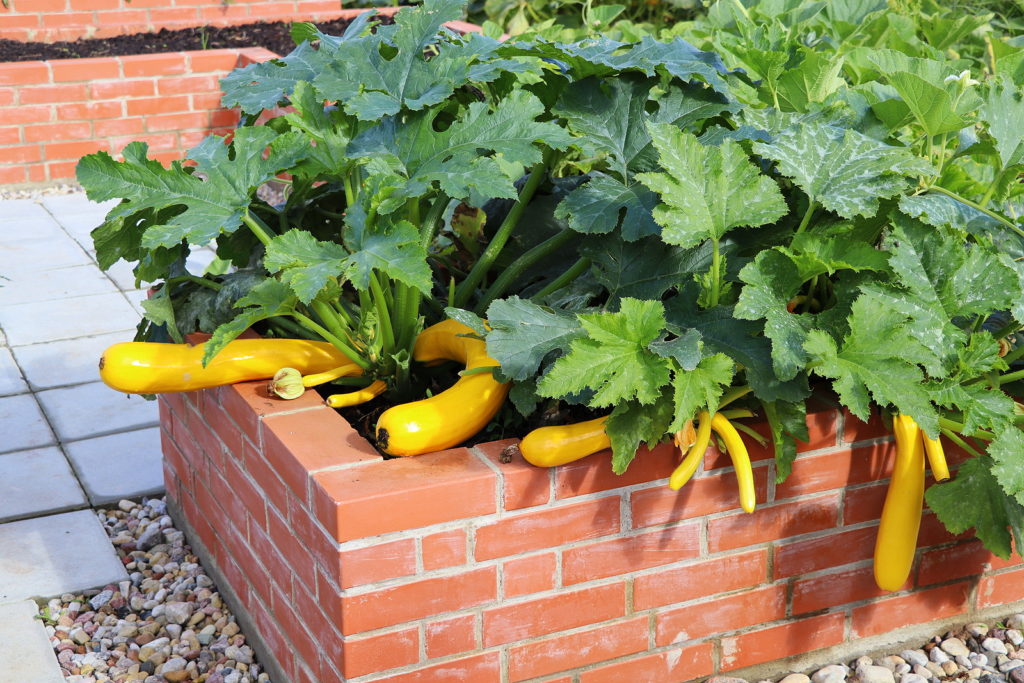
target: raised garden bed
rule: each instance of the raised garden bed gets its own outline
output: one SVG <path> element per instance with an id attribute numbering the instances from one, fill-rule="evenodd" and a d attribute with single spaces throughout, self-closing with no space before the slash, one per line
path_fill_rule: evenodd
<path id="1" fill-rule="evenodd" d="M 1024 567 L 994 557 L 975 540 L 950 535 L 929 512 L 923 519 L 914 571 L 903 590 L 889 594 L 874 586 L 871 559 L 894 449 L 879 419 L 866 423 L 829 409 L 809 417 L 810 437 L 785 484 L 776 487 L 771 450 L 751 450 L 760 505 L 753 516 L 738 510 L 735 475 L 713 446 L 693 482 L 677 494 L 664 485 L 677 460 L 667 445 L 640 454 L 625 476 L 613 476 L 607 452 L 547 471 L 527 465 L 517 453 L 504 463 L 505 440 L 413 458 L 386 461 L 336 413 L 311 394 L 290 403 L 269 397 L 262 382 L 160 398 L 166 486 L 173 507 L 195 534 L 204 559 L 228 584 L 263 638 L 264 656 L 294 681 L 384 680 L 389 681 L 497 680 L 598 681 L 684 681 L 725 672 L 750 678 L 807 667 L 934 633 L 952 621 L 1004 615 L 1024 596 Z"/>

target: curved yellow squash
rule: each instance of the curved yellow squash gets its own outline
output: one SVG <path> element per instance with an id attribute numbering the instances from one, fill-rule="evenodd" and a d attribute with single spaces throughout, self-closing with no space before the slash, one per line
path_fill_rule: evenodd
<path id="1" fill-rule="evenodd" d="M 550 467 L 569 463 L 610 447 L 610 440 L 603 427 L 607 417 L 602 417 L 572 424 L 542 427 L 533 430 L 524 437 L 519 445 L 520 451 L 527 462 L 540 467 Z"/>
<path id="2" fill-rule="evenodd" d="M 204 368 L 201 363 L 206 344 L 195 345 L 142 342 L 125 342 L 112 345 L 105 350 L 99 362 L 100 378 L 110 387 L 121 392 L 151 394 L 191 391 L 239 382 L 271 378 L 283 367 L 292 367 L 304 374 L 325 372 L 352 361 L 329 343 L 295 339 L 240 339 L 232 341 Z"/>
<path id="3" fill-rule="evenodd" d="M 489 370 L 463 376 L 450 388 L 430 398 L 395 406 L 385 411 L 378 420 L 376 428 L 377 446 L 386 453 L 398 456 L 412 456 L 450 448 L 468 439 L 483 429 L 499 410 L 509 391 L 509 384 L 496 382 Z M 452 320 L 447 320 L 425 329 L 418 337 L 414 347 L 413 359 L 425 363 L 448 360 L 464 363 L 466 370 L 499 366 L 498 362 L 488 356 L 483 340 L 457 336 L 472 333 L 471 328 Z"/>
<path id="4" fill-rule="evenodd" d="M 896 445 L 896 457 L 895 464 L 883 507 L 874 554 L 874 575 L 877 585 L 884 590 L 896 591 L 907 581 L 913 562 L 922 513 L 924 486 L 924 443 L 919 427 L 911 417 L 900 414 L 892 420 Z"/>

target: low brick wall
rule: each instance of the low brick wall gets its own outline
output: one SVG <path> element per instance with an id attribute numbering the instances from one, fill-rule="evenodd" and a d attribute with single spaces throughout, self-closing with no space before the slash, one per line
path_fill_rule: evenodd
<path id="1" fill-rule="evenodd" d="M 81 59 L 0 63 L 0 185 L 70 179 L 80 156 L 102 150 L 117 154 L 133 139 L 149 142 L 151 156 L 166 164 L 178 158 L 209 134 L 230 132 L 238 122 L 238 111 L 221 109 L 219 79 L 236 67 L 272 58 L 274 54 L 262 48 L 247 48 Z"/>
<path id="2" fill-rule="evenodd" d="M 99 38 L 140 32 L 206 26 L 222 26 L 267 21 L 322 21 L 342 17 L 355 10 L 341 10 L 342 0 L 8 0 L 9 8 L 0 7 L 0 37 L 13 40 L 50 42 L 92 37 Z"/>
<path id="3" fill-rule="evenodd" d="M 730 461 L 712 447 L 695 479 L 677 494 L 664 484 L 677 459 L 666 445 L 640 454 L 625 476 L 614 476 L 606 453 L 550 470 L 531 467 L 518 457 L 502 463 L 504 441 L 386 462 L 313 392 L 291 403 L 269 398 L 261 382 L 163 397 L 160 404 L 167 491 L 260 632 L 270 654 L 293 681 L 543 681 L 569 683 L 681 681 L 738 670 L 824 648 L 846 647 L 882 635 L 890 641 L 917 623 L 936 628 L 942 619 L 964 618 L 1024 597 L 1024 567 L 994 558 L 974 540 L 953 537 L 926 511 L 914 570 L 905 590 L 890 595 L 875 588 L 870 560 L 894 449 L 879 419 L 866 424 L 827 409 L 810 416 L 811 437 L 786 484 L 774 485 L 774 462 L 768 449 L 752 448 L 759 505 L 753 516 L 740 512 Z"/>

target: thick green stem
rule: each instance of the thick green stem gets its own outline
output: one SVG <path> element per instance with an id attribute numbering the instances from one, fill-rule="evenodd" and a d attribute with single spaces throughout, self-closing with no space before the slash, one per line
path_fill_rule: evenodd
<path id="1" fill-rule="evenodd" d="M 321 301 L 314 301 L 309 305 L 326 327 L 336 336 L 340 338 L 350 338 L 350 330 L 347 329 L 338 315 L 331 306 Z"/>
<path id="2" fill-rule="evenodd" d="M 1022 379 L 1024 379 L 1024 370 L 1017 371 L 1001 375 L 998 376 L 998 384 L 1001 385 L 1005 384 Z"/>
<path id="3" fill-rule="evenodd" d="M 533 168 L 514 205 L 480 257 L 474 265 L 467 276 L 456 290 L 456 299 L 452 306 L 463 307 L 477 287 L 482 281 L 504 247 L 521 217 L 527 205 L 546 175 L 546 164 L 542 162 Z"/>
<path id="4" fill-rule="evenodd" d="M 526 252 L 500 274 L 482 296 L 475 310 L 480 315 L 494 299 L 504 295 L 508 288 L 528 269 L 538 262 L 546 258 L 563 246 L 575 236 L 575 231 L 564 229 Z"/>
<path id="5" fill-rule="evenodd" d="M 389 311 L 387 299 L 381 286 L 376 273 L 372 273 L 370 279 L 370 287 L 371 293 L 378 315 L 378 320 L 383 338 L 383 348 L 387 354 L 394 350 L 395 342 L 395 338 Z"/>
<path id="6" fill-rule="evenodd" d="M 187 281 L 218 291 L 222 289 L 223 285 L 220 283 L 201 277 L 190 274 L 168 278 L 165 282 L 165 286 L 169 286 L 181 282 Z"/>
<path id="7" fill-rule="evenodd" d="M 1009 228 L 1019 235 L 1024 237 L 1024 231 L 1018 226 L 1003 217 L 972 201 L 962 197 L 955 193 L 937 185 L 933 185 L 929 189 L 940 193 L 950 197 L 985 214 Z"/>
<path id="8" fill-rule="evenodd" d="M 272 238 L 272 232 L 269 227 L 257 216 L 246 210 L 242 216 L 242 220 L 250 229 L 264 246 L 269 245 Z"/>
<path id="9" fill-rule="evenodd" d="M 283 316 L 279 316 L 268 319 L 269 323 L 277 326 L 297 338 L 310 339 L 316 337 L 307 330 L 293 321 Z"/>
<path id="10" fill-rule="evenodd" d="M 569 269 L 553 280 L 531 297 L 534 300 L 539 300 L 565 287 L 589 269 L 591 265 L 591 260 L 586 257 L 582 257 L 575 262 Z"/>
<path id="11" fill-rule="evenodd" d="M 939 426 L 941 430 L 949 430 L 957 433 L 962 434 L 965 427 L 963 423 L 957 422 L 948 418 L 939 417 Z M 985 441 L 990 441 L 995 438 L 992 433 L 978 430 L 968 436 Z"/>
<path id="12" fill-rule="evenodd" d="M 713 252 L 712 256 L 711 273 L 711 290 L 708 303 L 710 308 L 714 308 L 718 305 L 721 287 L 721 260 L 719 239 L 712 239 Z"/>
<path id="13" fill-rule="evenodd" d="M 954 431 L 946 429 L 941 429 L 941 434 L 961 448 L 976 457 L 980 457 L 982 454 L 971 446 Z"/>
<path id="14" fill-rule="evenodd" d="M 1014 348 L 1010 351 L 1003 357 L 1003 361 L 1009 364 L 1015 361 L 1024 356 L 1024 343 L 1021 343 L 1020 345 Z"/>
<path id="15" fill-rule="evenodd" d="M 802 233 L 808 226 L 811 218 L 818 205 L 815 200 L 811 200 L 803 217 L 797 229 L 796 234 Z"/>
<path id="16" fill-rule="evenodd" d="M 751 392 L 752 390 L 751 386 L 743 385 L 745 386 L 733 387 L 724 393 L 719 403 L 718 410 L 720 411 L 725 406 L 741 398 Z"/>
<path id="17" fill-rule="evenodd" d="M 293 312 L 290 314 L 304 326 L 320 335 L 321 337 L 332 344 L 357 365 L 364 370 L 370 369 L 370 363 L 344 341 L 333 334 L 325 328 L 306 316 L 298 312 Z"/>

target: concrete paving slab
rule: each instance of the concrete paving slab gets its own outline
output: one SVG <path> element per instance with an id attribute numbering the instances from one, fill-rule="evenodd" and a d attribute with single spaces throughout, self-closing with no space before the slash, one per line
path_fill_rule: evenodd
<path id="1" fill-rule="evenodd" d="M 0 521 L 41 515 L 86 506 L 88 501 L 65 456 L 58 448 L 51 447 L 0 454 Z"/>
<path id="2" fill-rule="evenodd" d="M 65 679 L 60 668 L 42 622 L 35 618 L 38 613 L 37 604 L 27 599 L 13 603 L 0 605 L 0 683 L 65 683 Z"/>
<path id="3" fill-rule="evenodd" d="M 124 291 L 133 291 L 137 289 L 135 283 L 135 276 L 132 270 L 135 266 L 135 262 L 118 261 L 105 271 L 106 276 L 114 282 L 118 288 Z M 143 281 L 138 289 L 146 290 L 151 283 Z"/>
<path id="4" fill-rule="evenodd" d="M 77 297 L 70 299 L 11 305 L 0 307 L 0 326 L 4 329 L 11 347 L 102 334 L 134 328 L 139 320 L 138 314 L 124 296 L 118 292 Z"/>
<path id="5" fill-rule="evenodd" d="M 0 524 L 0 603 L 39 597 L 48 597 L 68 592 L 78 592 L 127 579 L 127 575 L 95 513 L 90 509 Z"/>
<path id="6" fill-rule="evenodd" d="M 11 243 L 0 243 L 0 271 L 9 276 L 13 273 L 34 272 L 64 268 L 76 265 L 88 265 L 93 262 L 91 256 L 76 242 L 61 230 L 58 236 L 40 239 L 26 239 Z"/>
<path id="7" fill-rule="evenodd" d="M 14 396 L 0 397 L 0 453 L 21 450 L 50 445 L 55 442 L 54 436 L 35 398 L 30 394 L 19 394 Z"/>
<path id="8" fill-rule="evenodd" d="M 98 362 L 104 350 L 112 344 L 131 341 L 135 333 L 135 329 L 126 329 L 108 334 L 14 347 L 13 353 L 28 383 L 35 389 L 42 389 L 97 381 L 99 377 L 98 370 Z"/>
<path id="9" fill-rule="evenodd" d="M 148 401 L 137 395 L 129 395 L 114 391 L 100 381 L 76 386 L 42 391 L 36 394 L 60 440 L 65 442 L 156 425 L 159 419 L 157 402 Z"/>
<path id="10" fill-rule="evenodd" d="M 91 231 L 102 223 L 107 212 L 117 204 L 116 200 L 100 203 L 94 203 L 87 199 L 84 193 L 75 193 L 64 195 L 56 195 L 45 197 L 41 200 L 42 205 L 65 230 L 77 241 L 84 246 L 92 247 Z"/>
<path id="11" fill-rule="evenodd" d="M 26 271 L 8 274 L 7 279 L 0 281 L 0 306 L 30 303 L 63 299 L 106 293 L 115 293 L 119 290 L 94 263 L 42 271 Z"/>
<path id="12" fill-rule="evenodd" d="M 29 218 L 0 223 L 0 245 L 14 247 L 23 242 L 31 242 L 50 239 L 66 240 L 68 236 L 57 221 L 50 216 L 35 218 Z"/>
<path id="13" fill-rule="evenodd" d="M 23 378 L 21 373 L 10 350 L 5 347 L 0 347 L 0 396 L 22 393 L 28 391 L 28 386 Z"/>
<path id="14" fill-rule="evenodd" d="M 50 214 L 38 203 L 34 200 L 28 199 L 18 199 L 14 200 L 3 200 L 4 211 L 0 213 L 0 223 L 18 221 L 35 218 L 50 218 Z"/>
<path id="15" fill-rule="evenodd" d="M 164 491 L 160 437 L 159 428 L 154 427 L 79 441 L 70 444 L 66 447 L 68 456 L 79 476 L 93 505 L 100 505 L 143 495 L 157 495 Z"/>

